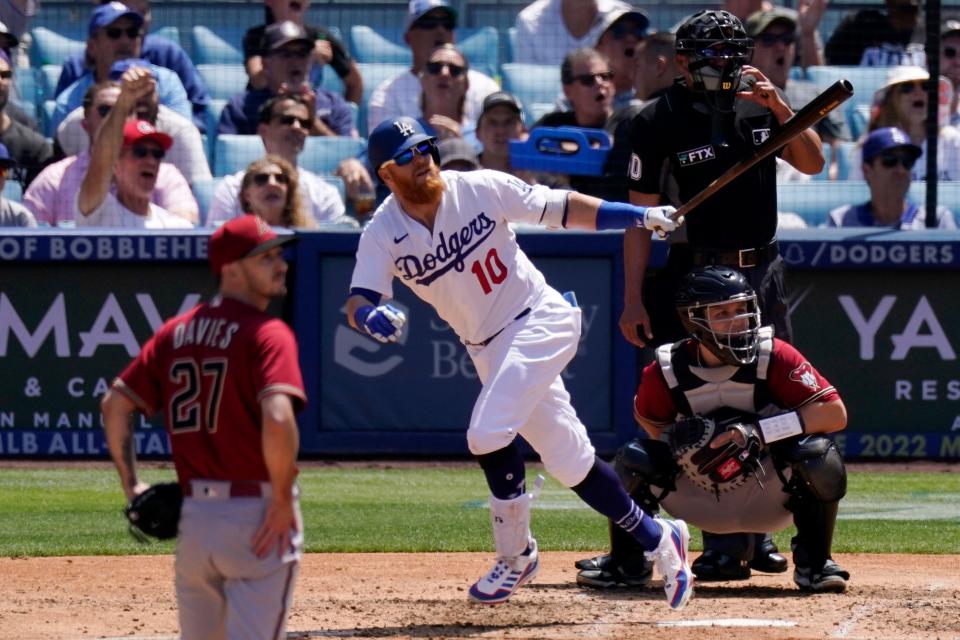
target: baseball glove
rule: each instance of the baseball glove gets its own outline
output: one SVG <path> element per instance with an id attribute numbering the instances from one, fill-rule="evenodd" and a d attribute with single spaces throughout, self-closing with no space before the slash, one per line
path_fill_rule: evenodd
<path id="1" fill-rule="evenodd" d="M 758 472 L 762 473 L 761 461 L 764 451 L 761 442 L 752 428 L 751 417 L 728 409 L 721 409 L 709 416 L 677 421 L 678 432 L 674 436 L 677 460 L 687 477 L 696 485 L 718 495 L 741 486 L 751 474 L 756 478 Z M 733 439 L 725 445 L 716 449 L 709 447 L 712 441 L 726 431 L 732 431 Z"/>
<path id="2" fill-rule="evenodd" d="M 135 497 L 125 509 L 124 512 L 129 522 L 129 531 L 134 538 L 145 543 L 149 541 L 148 536 L 162 540 L 173 538 L 177 535 L 183 497 L 180 485 L 176 483 L 162 483 L 153 485 Z"/>

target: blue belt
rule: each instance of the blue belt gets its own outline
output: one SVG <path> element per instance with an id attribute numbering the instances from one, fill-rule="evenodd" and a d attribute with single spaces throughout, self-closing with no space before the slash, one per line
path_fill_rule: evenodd
<path id="1" fill-rule="evenodd" d="M 503 331 L 507 328 L 505 326 L 481 342 L 475 343 L 465 342 L 465 345 L 477 347 L 485 347 Z M 531 308 L 527 307 L 518 314 L 511 322 L 511 323 L 526 316 L 531 312 Z"/>

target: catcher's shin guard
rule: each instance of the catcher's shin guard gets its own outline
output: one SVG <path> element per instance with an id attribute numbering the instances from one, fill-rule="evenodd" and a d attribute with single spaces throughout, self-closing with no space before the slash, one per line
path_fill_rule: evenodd
<path id="1" fill-rule="evenodd" d="M 799 568 L 811 568 L 816 571 L 823 567 L 830 555 L 839 502 L 846 492 L 846 473 L 842 459 L 834 443 L 828 438 L 821 436 L 810 436 L 799 441 L 783 453 L 783 460 L 791 466 L 792 476 L 786 487 L 790 496 L 786 507 L 793 513 L 797 533 L 792 542 L 795 565 Z"/>

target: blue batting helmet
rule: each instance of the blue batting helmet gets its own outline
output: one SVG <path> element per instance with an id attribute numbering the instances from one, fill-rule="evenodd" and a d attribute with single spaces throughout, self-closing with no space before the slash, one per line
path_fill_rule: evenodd
<path id="1" fill-rule="evenodd" d="M 404 116 L 394 119 L 382 121 L 373 131 L 368 138 L 368 157 L 375 174 L 385 162 L 392 159 L 404 151 L 426 140 L 436 140 L 435 136 L 428 134 L 416 119 Z M 434 162 L 439 166 L 439 159 L 438 154 L 434 153 Z"/>

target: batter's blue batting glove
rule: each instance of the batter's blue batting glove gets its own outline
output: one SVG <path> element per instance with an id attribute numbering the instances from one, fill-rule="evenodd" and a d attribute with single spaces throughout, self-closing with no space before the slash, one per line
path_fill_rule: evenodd
<path id="1" fill-rule="evenodd" d="M 357 326 L 377 340 L 383 343 L 396 342 L 401 333 L 406 320 L 405 314 L 400 310 L 387 304 L 375 307 L 371 305 L 363 306 L 356 310 L 354 317 Z"/>
<path id="2" fill-rule="evenodd" d="M 677 210 L 671 206 L 658 206 L 644 208 L 642 220 L 642 226 L 646 229 L 657 233 L 659 237 L 664 238 L 683 224 L 684 218 L 682 217 L 675 219 L 671 217 Z"/>

